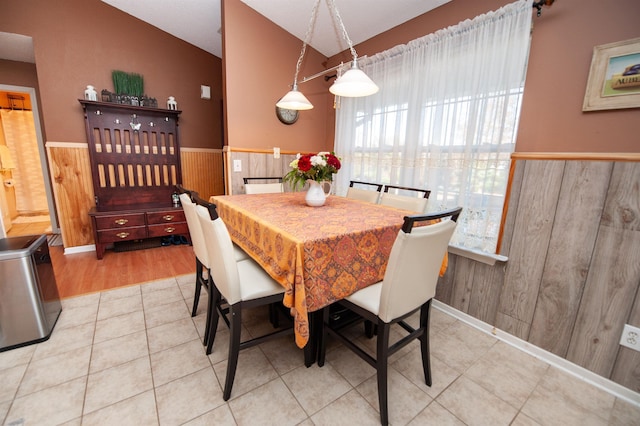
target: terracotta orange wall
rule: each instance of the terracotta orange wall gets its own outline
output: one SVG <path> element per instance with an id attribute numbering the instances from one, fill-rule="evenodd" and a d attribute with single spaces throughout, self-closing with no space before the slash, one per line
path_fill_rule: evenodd
<path id="1" fill-rule="evenodd" d="M 640 0 L 618 0 L 611 2 L 592 0 L 557 0 L 551 8 L 543 8 L 542 16 L 538 18 L 532 11 L 534 27 L 518 139 L 516 147 L 517 152 L 640 152 L 640 108 L 620 110 L 582 112 L 582 105 L 594 46 L 635 38 L 639 36 Z M 359 56 L 372 55 L 390 48 L 506 5 L 513 1 L 487 0 L 467 1 L 455 0 L 430 12 L 356 46 Z M 345 59 L 345 52 L 329 59 L 330 66 Z"/>
<path id="2" fill-rule="evenodd" d="M 160 107 L 166 107 L 167 96 L 175 96 L 181 109 L 180 126 L 182 147 L 220 148 L 222 144 L 221 110 L 222 88 L 222 60 L 98 0 L 67 0 L 60 2 L 45 0 L 3 0 L 0 15 L 0 31 L 31 36 L 33 39 L 41 103 L 40 112 L 44 122 L 47 140 L 67 142 L 86 142 L 82 110 L 77 98 L 82 98 L 86 84 L 92 84 L 99 90 L 106 89 L 113 91 L 111 70 L 120 70 L 139 73 L 144 77 L 145 91 L 148 95 L 157 98 Z M 200 84 L 211 86 L 212 100 L 200 100 Z"/>
<path id="3" fill-rule="evenodd" d="M 275 116 L 275 104 L 288 90 L 293 81 L 296 63 L 303 43 L 238 0 L 223 0 L 223 58 L 226 118 L 226 131 L 227 143 L 231 148 L 268 149 L 275 147 L 288 151 L 304 152 L 318 150 L 330 150 L 333 146 L 333 128 L 328 130 L 327 121 L 328 111 L 333 115 L 328 88 L 330 84 L 319 78 L 300 85 L 299 90 L 314 104 L 314 109 L 300 112 L 299 120 L 293 125 L 283 125 Z M 299 80 L 325 69 L 326 58 L 312 48 L 308 48 L 299 73 Z"/>

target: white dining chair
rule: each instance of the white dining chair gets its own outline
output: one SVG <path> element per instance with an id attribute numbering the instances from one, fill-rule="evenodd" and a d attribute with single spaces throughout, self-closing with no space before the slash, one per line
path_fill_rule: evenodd
<path id="1" fill-rule="evenodd" d="M 373 203 L 377 203 L 383 186 L 382 184 L 371 183 L 351 180 L 345 197 Z M 354 185 L 364 186 L 365 188 L 358 187 Z"/>
<path id="2" fill-rule="evenodd" d="M 196 316 L 197 310 L 199 303 L 202 287 L 206 287 L 205 288 L 209 294 L 211 292 L 210 287 L 209 276 L 210 264 L 207 247 L 203 234 L 200 222 L 195 209 L 196 205 L 194 200 L 198 198 L 197 192 L 186 189 L 180 185 L 176 185 L 179 194 L 179 198 L 185 215 L 193 249 L 195 255 L 196 267 L 196 277 L 193 304 L 191 314 L 192 317 Z M 250 258 L 241 248 L 234 244 L 233 247 L 233 256 L 236 261 L 244 260 Z M 213 310 L 210 302 L 207 308 L 207 320 L 204 333 L 203 344 L 207 344 L 209 318 L 212 314 Z"/>
<path id="3" fill-rule="evenodd" d="M 425 212 L 427 205 L 429 196 L 431 191 L 429 190 L 393 185 L 385 185 L 384 190 L 381 194 L 379 204 L 389 206 L 421 213 Z M 416 196 L 405 195 L 403 194 L 414 192 Z M 390 192 L 391 189 L 394 192 Z"/>
<path id="4" fill-rule="evenodd" d="M 242 309 L 282 303 L 284 288 L 269 276 L 260 265 L 251 259 L 236 262 L 233 253 L 232 241 L 225 224 L 217 214 L 215 205 L 197 199 L 196 210 L 207 245 L 211 278 L 215 284 L 210 286 L 213 296 L 213 304 L 219 315 L 212 315 L 208 327 L 209 333 L 206 354 L 210 354 L 214 345 L 219 316 L 223 316 L 230 329 L 229 337 L 227 370 L 223 394 L 223 399 L 227 401 L 231 394 L 240 350 L 249 348 L 270 339 L 293 333 L 293 327 L 289 326 L 270 333 L 241 342 Z M 222 297 L 225 301 L 226 307 L 222 307 Z"/>
<path id="5" fill-rule="evenodd" d="M 245 191 L 245 194 L 254 194 L 273 193 L 277 193 L 284 192 L 283 177 L 245 177 L 243 179 Z M 277 180 L 277 182 L 272 182 L 250 183 L 253 181 L 264 181 L 267 180 Z"/>
<path id="6" fill-rule="evenodd" d="M 429 317 L 431 301 L 434 296 L 442 262 L 462 208 L 456 208 L 438 213 L 407 216 L 402 227 L 393 245 L 383 280 L 360 290 L 342 300 L 337 302 L 373 324 L 377 331 L 377 341 L 375 358 L 370 355 L 356 344 L 352 334 L 341 333 L 344 325 L 332 323 L 329 319 L 329 308 L 324 308 L 319 347 L 318 366 L 323 367 L 325 360 L 327 335 L 332 335 L 376 369 L 381 424 L 388 425 L 387 378 L 388 358 L 414 339 L 420 339 L 421 345 L 423 372 L 426 384 L 430 387 L 432 382 L 430 365 L 429 342 Z M 397 323 L 409 334 L 389 347 L 390 326 Z M 404 321 L 407 317 L 420 310 L 419 328 L 415 329 Z M 433 225 L 424 222 L 441 220 Z M 350 321 L 346 326 L 354 324 Z"/>

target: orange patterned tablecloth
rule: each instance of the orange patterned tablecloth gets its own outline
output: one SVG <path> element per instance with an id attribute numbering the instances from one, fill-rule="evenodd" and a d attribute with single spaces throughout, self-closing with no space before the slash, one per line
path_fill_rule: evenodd
<path id="1" fill-rule="evenodd" d="M 328 197 L 324 207 L 310 207 L 305 204 L 303 192 L 290 193 L 217 196 L 211 197 L 211 201 L 217 205 L 218 213 L 225 223 L 234 242 L 242 248 L 285 288 L 284 305 L 290 308 L 294 318 L 296 342 L 299 347 L 304 347 L 309 338 L 308 312 L 313 312 L 383 279 L 390 251 L 403 222 L 404 216 L 416 213 L 408 211 L 335 196 Z"/>

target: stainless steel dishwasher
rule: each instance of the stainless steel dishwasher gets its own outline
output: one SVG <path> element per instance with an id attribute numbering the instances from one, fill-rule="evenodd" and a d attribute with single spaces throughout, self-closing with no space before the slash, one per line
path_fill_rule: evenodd
<path id="1" fill-rule="evenodd" d="M 49 251 L 46 235 L 33 235 L 0 239 L 0 352 L 47 340 L 50 336 L 61 310 L 59 295 Z"/>

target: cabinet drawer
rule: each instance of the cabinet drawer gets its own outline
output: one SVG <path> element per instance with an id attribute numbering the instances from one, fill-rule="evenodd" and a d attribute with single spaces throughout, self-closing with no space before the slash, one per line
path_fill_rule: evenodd
<path id="1" fill-rule="evenodd" d="M 145 217 L 144 213 L 138 213 L 136 214 L 118 214 L 106 216 L 99 216 L 95 217 L 97 230 L 113 229 L 129 227 L 145 226 Z"/>
<path id="2" fill-rule="evenodd" d="M 186 222 L 180 223 L 170 223 L 154 225 L 149 225 L 148 228 L 149 233 L 149 237 L 157 237 L 171 235 L 175 234 L 182 235 L 188 235 L 188 228 Z"/>
<path id="3" fill-rule="evenodd" d="M 136 227 L 130 227 L 119 229 L 102 230 L 97 232 L 99 243 L 108 243 L 120 241 L 124 241 L 134 239 L 141 239 L 147 237 L 147 230 L 145 226 L 140 226 Z"/>
<path id="4" fill-rule="evenodd" d="M 147 213 L 148 224 L 151 225 L 178 222 L 185 222 L 184 212 L 180 210 L 173 210 L 175 211 L 157 212 L 151 212 Z"/>

